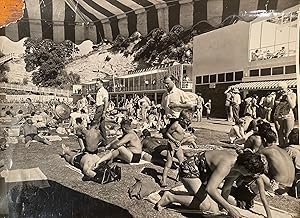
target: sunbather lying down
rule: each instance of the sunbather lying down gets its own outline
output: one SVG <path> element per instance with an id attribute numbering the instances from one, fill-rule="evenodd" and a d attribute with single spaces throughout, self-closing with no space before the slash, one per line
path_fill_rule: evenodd
<path id="1" fill-rule="evenodd" d="M 67 162 L 76 167 L 82 170 L 83 174 L 86 176 L 85 179 L 89 179 L 93 181 L 98 182 L 103 179 L 103 171 L 99 169 L 102 167 L 95 164 L 100 160 L 100 157 L 96 154 L 92 154 L 85 152 L 75 152 L 73 151 L 68 147 L 63 144 L 62 145 L 62 150 L 63 148 L 62 156 Z"/>

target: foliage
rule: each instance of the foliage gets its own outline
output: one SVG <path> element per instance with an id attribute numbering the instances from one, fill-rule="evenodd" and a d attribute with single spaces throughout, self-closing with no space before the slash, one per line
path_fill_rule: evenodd
<path id="1" fill-rule="evenodd" d="M 29 81 L 27 77 L 23 78 L 23 85 L 27 85 Z"/>
<path id="2" fill-rule="evenodd" d="M 74 46 L 72 42 L 68 40 L 61 43 L 56 43 L 49 39 L 40 40 L 28 38 L 24 43 L 25 48 L 25 61 L 26 65 L 25 67 L 27 71 L 34 71 L 32 74 L 32 82 L 37 85 L 41 86 L 50 87 L 71 87 L 70 83 L 75 82 L 79 82 L 81 76 L 74 74 L 67 74 L 64 70 L 65 62 L 71 58 L 74 51 Z M 75 48 L 75 52 L 79 49 Z"/>
<path id="3" fill-rule="evenodd" d="M 8 78 L 7 77 L 6 72 L 9 71 L 9 67 L 4 63 L 5 64 L 1 64 L 0 67 L 0 82 L 8 82 Z M 0 50 L 0 58 L 4 56 L 5 56 Z"/>

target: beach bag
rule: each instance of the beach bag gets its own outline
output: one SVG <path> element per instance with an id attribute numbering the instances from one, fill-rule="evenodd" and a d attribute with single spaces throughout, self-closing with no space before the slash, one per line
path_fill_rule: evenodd
<path id="1" fill-rule="evenodd" d="M 100 184 L 106 184 L 115 181 L 119 181 L 121 178 L 121 167 L 120 167 L 116 165 L 112 166 L 110 166 L 106 163 L 102 162 L 104 163 L 100 163 L 98 167 L 94 170 L 96 172 L 96 176 L 94 176 L 91 180 Z"/>
<path id="2" fill-rule="evenodd" d="M 135 178 L 136 182 L 135 183 L 132 187 L 130 187 L 128 191 L 130 199 L 131 199 L 134 197 L 138 199 L 139 200 L 141 200 L 148 196 L 152 193 L 156 191 L 156 185 L 154 181 L 150 179 L 139 179 Z"/>

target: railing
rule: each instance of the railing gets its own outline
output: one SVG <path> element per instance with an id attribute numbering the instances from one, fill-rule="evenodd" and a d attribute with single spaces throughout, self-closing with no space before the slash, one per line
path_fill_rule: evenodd
<path id="1" fill-rule="evenodd" d="M 14 58 L 15 55 L 12 53 L 11 54 L 4 56 L 0 58 L 0 65 L 6 62 L 7 61 L 8 61 Z"/>
<path id="2" fill-rule="evenodd" d="M 57 95 L 66 96 L 70 96 L 71 92 L 70 90 L 65 90 L 53 88 L 47 88 L 43 87 L 31 86 L 22 85 L 12 84 L 0 83 L 0 88 L 15 90 L 26 91 L 34 92 L 45 93 Z"/>

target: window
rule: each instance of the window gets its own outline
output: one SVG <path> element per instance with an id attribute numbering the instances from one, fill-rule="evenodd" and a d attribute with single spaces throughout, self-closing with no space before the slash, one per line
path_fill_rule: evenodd
<path id="1" fill-rule="evenodd" d="M 257 69 L 253 70 L 250 70 L 250 77 L 259 76 L 259 70 Z"/>
<path id="2" fill-rule="evenodd" d="M 289 65 L 291 66 L 286 66 L 285 69 L 285 74 L 289 74 L 296 73 L 296 65 Z"/>
<path id="3" fill-rule="evenodd" d="M 278 75 L 283 74 L 283 67 L 276 67 L 272 68 L 272 75 Z"/>
<path id="4" fill-rule="evenodd" d="M 196 84 L 201 84 L 202 82 L 202 76 L 197 76 L 196 79 Z"/>
<path id="5" fill-rule="evenodd" d="M 242 80 L 243 76 L 243 71 L 237 71 L 239 72 L 235 72 L 235 81 L 238 81 Z"/>
<path id="6" fill-rule="evenodd" d="M 233 72 L 229 72 L 231 73 L 226 73 L 226 81 L 233 81 Z"/>
<path id="7" fill-rule="evenodd" d="M 218 74 L 218 82 L 225 82 L 225 75 L 223 72 L 222 74 Z"/>
<path id="8" fill-rule="evenodd" d="M 216 75 L 210 75 L 210 83 L 215 83 L 216 81 Z"/>
<path id="9" fill-rule="evenodd" d="M 265 69 L 261 69 L 261 76 L 266 76 L 271 75 L 271 68 L 263 68 Z"/>
<path id="10" fill-rule="evenodd" d="M 209 83 L 209 76 L 207 75 L 205 76 L 203 76 L 203 83 Z"/>

